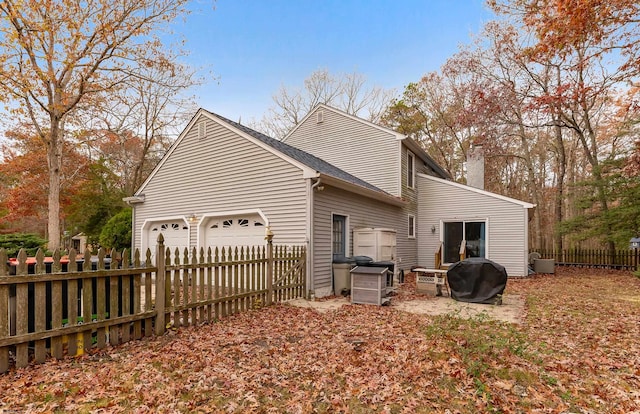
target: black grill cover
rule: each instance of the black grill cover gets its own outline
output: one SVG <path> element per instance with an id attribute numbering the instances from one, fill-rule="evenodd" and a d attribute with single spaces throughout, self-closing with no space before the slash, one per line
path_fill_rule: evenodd
<path id="1" fill-rule="evenodd" d="M 451 297 L 459 301 L 477 303 L 483 303 L 492 304 L 499 303 L 498 296 L 503 294 L 507 281 L 507 272 L 503 266 L 487 259 L 481 258 L 469 258 L 452 264 L 447 272 L 447 278 L 451 293 Z"/>

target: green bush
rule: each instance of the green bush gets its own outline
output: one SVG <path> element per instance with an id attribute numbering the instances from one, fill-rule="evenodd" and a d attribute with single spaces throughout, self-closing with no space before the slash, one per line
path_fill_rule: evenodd
<path id="1" fill-rule="evenodd" d="M 36 234 L 18 233 L 11 234 L 0 234 L 0 247 L 5 249 L 9 258 L 13 258 L 17 257 L 19 250 L 24 248 L 28 256 L 34 256 L 40 247 L 44 250 L 47 240 Z"/>
<path id="2" fill-rule="evenodd" d="M 112 248 L 121 251 L 122 249 L 131 247 L 132 231 L 132 210 L 130 209 L 125 209 L 111 218 L 102 229 L 100 235 L 100 245 L 107 248 Z"/>

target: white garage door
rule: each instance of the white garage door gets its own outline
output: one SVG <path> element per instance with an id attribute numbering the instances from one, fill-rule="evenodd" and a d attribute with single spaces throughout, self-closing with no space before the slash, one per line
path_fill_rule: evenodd
<path id="1" fill-rule="evenodd" d="M 265 224 L 263 219 L 257 214 L 244 215 L 221 217 L 213 217 L 208 220 L 204 226 L 206 247 L 243 246 L 257 246 L 265 244 Z"/>
<path id="2" fill-rule="evenodd" d="M 177 247 L 179 249 L 181 256 L 185 247 L 188 247 L 189 243 L 189 229 L 187 224 L 181 219 L 176 219 L 174 220 L 165 220 L 151 223 L 147 230 L 147 245 L 154 257 L 155 255 L 158 235 L 162 232 L 164 239 L 164 244 L 171 249 L 172 255 Z"/>

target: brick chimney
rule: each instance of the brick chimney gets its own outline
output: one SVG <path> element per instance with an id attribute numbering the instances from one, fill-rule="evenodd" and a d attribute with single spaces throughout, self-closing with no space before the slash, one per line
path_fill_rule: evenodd
<path id="1" fill-rule="evenodd" d="M 467 185 L 480 189 L 484 189 L 484 169 L 485 165 L 484 152 L 481 142 L 475 141 L 469 149 L 467 156 Z"/>

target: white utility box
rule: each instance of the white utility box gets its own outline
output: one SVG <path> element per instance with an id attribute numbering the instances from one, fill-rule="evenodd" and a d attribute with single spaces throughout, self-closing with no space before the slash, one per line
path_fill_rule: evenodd
<path id="1" fill-rule="evenodd" d="M 351 270 L 351 303 L 383 305 L 390 300 L 387 296 L 387 278 L 388 268 L 384 267 L 371 267 L 357 266 Z"/>
<path id="2" fill-rule="evenodd" d="M 396 261 L 396 231 L 392 229 L 380 228 L 355 228 L 353 231 L 353 256 L 367 256 L 372 258 L 374 262 L 381 261 Z"/>

